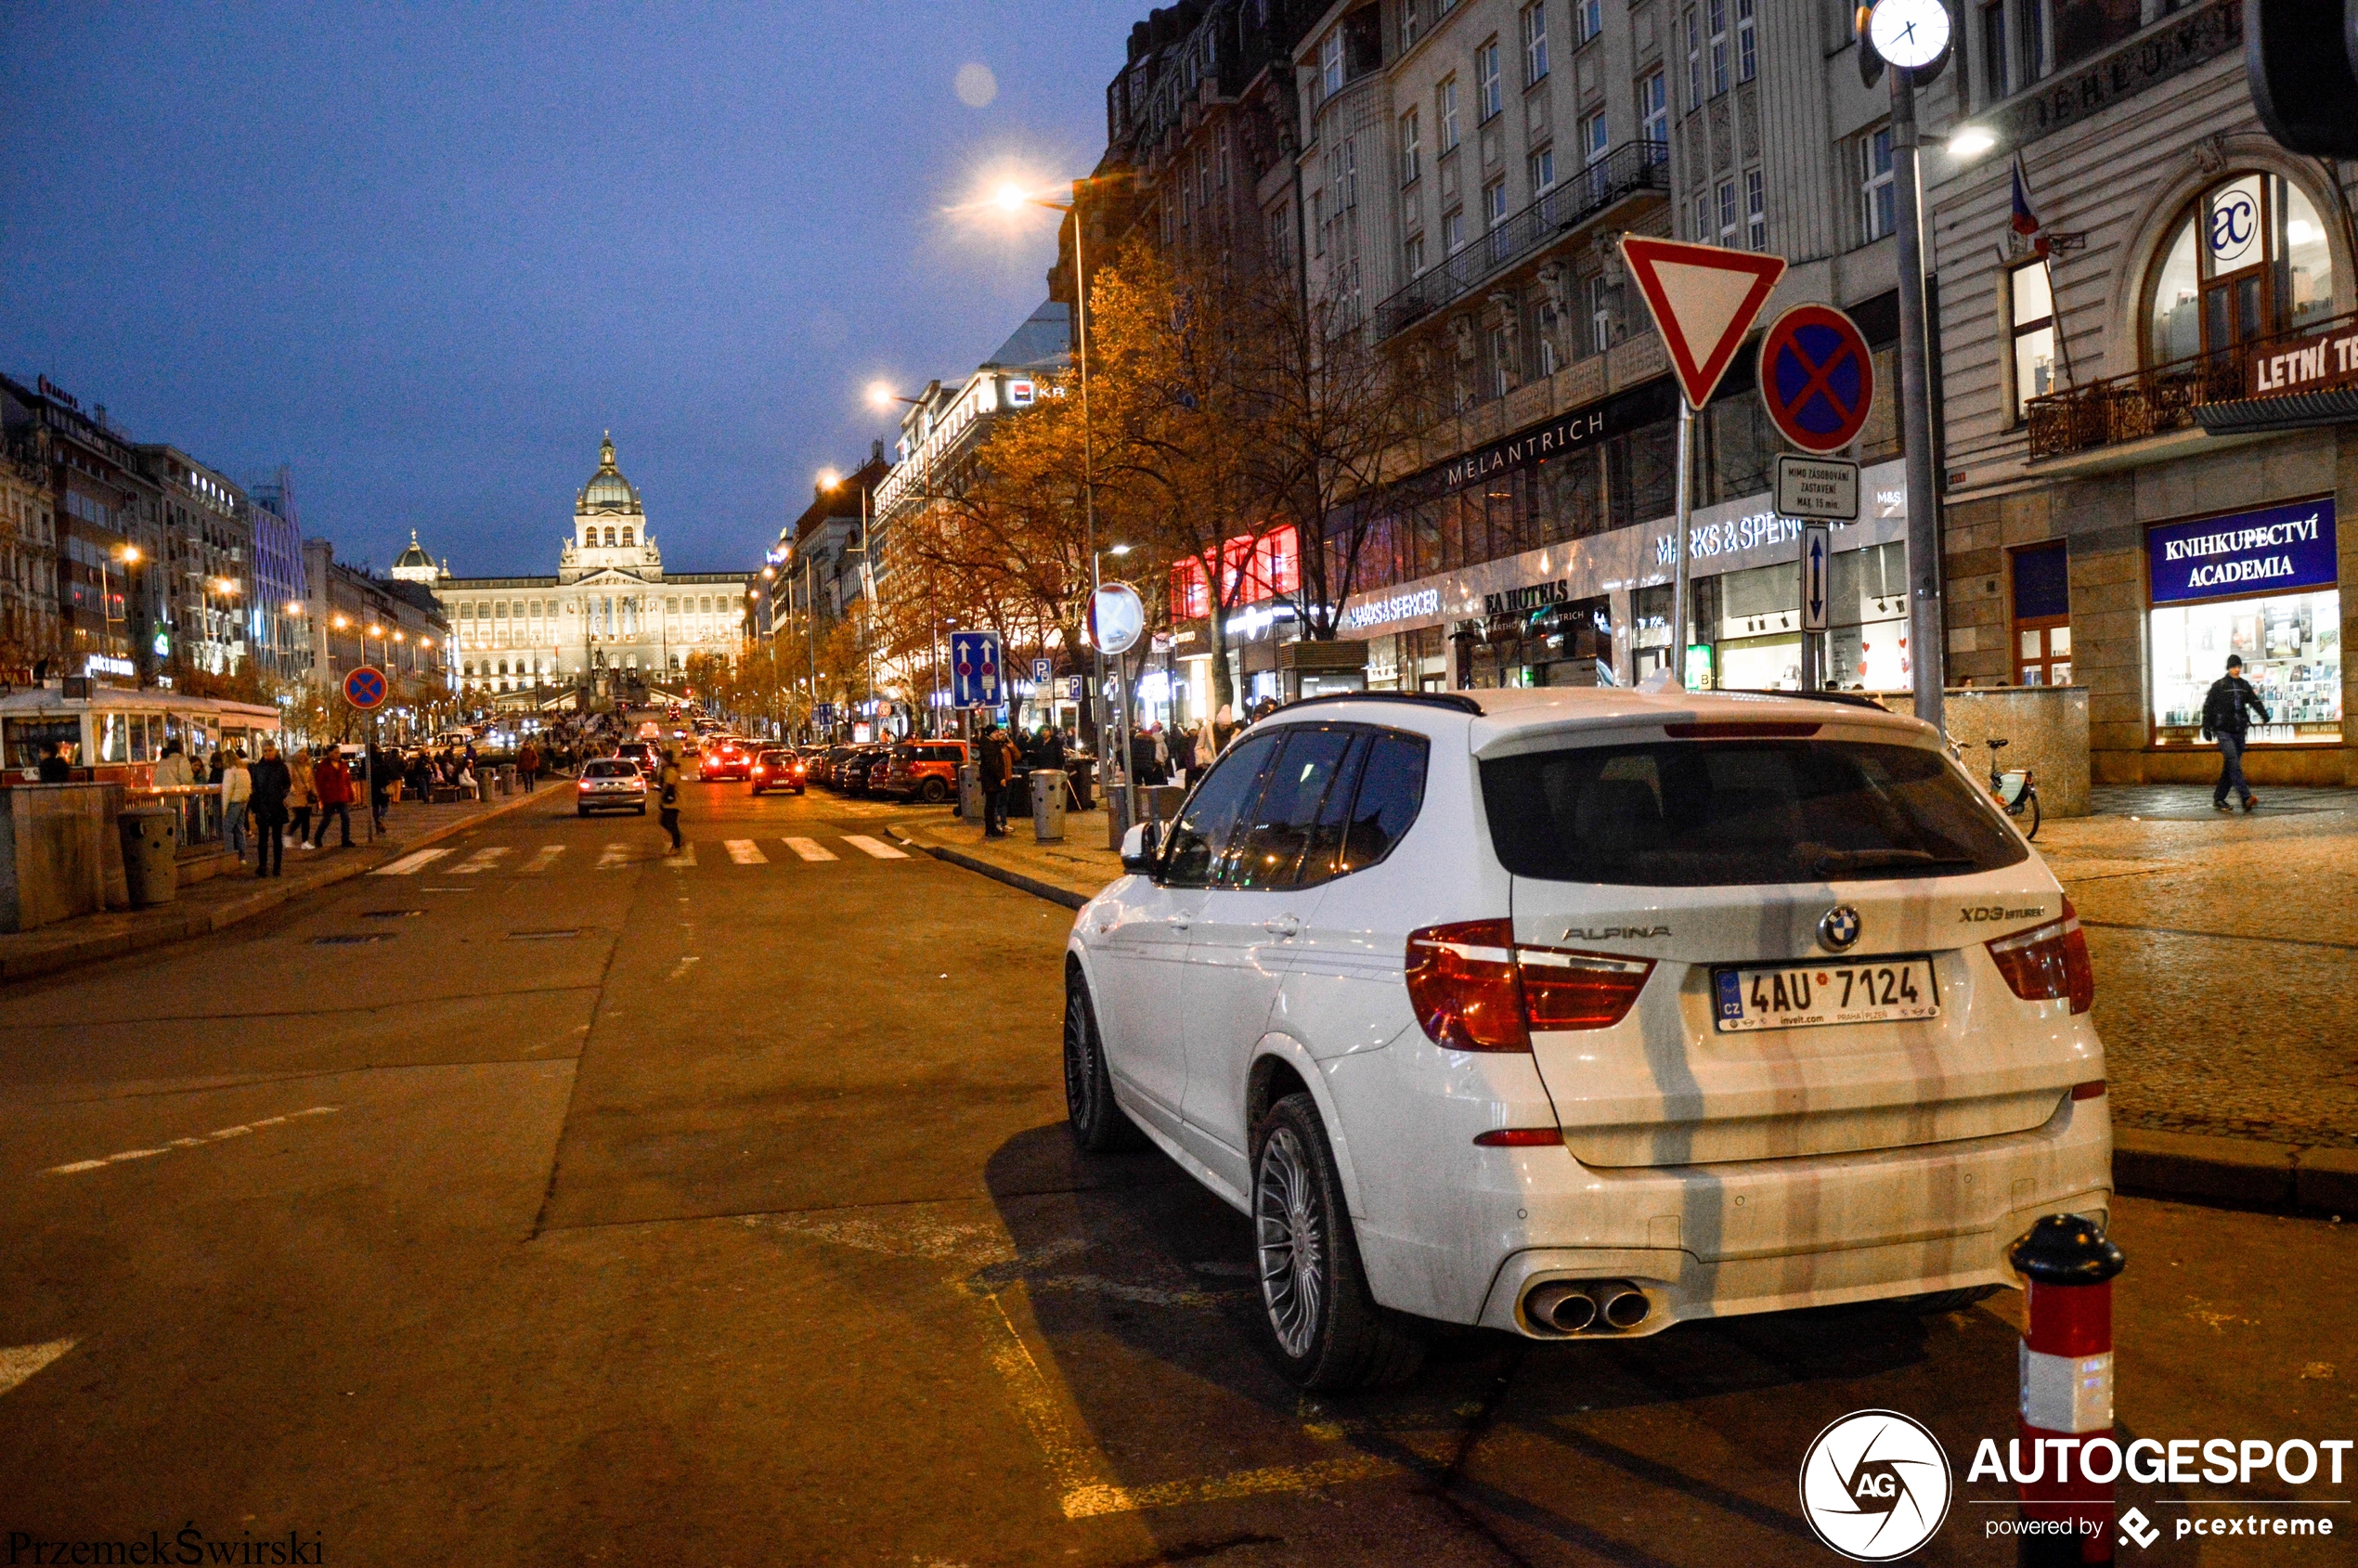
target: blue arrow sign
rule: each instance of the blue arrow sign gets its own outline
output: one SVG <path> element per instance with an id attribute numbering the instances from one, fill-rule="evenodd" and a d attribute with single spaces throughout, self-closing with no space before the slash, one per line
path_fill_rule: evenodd
<path id="1" fill-rule="evenodd" d="M 1830 596 L 1830 531 L 1822 523 L 1805 526 L 1803 558 L 1802 630 L 1813 632 L 1827 630 L 1829 623 Z"/>
<path id="2" fill-rule="evenodd" d="M 958 707 L 996 706 L 1005 698 L 1001 668 L 1001 639 L 996 632 L 960 631 L 951 637 L 952 703 Z"/>

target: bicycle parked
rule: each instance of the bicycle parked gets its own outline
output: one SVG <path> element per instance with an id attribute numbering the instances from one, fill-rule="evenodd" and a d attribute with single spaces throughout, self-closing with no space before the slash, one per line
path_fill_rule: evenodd
<path id="1" fill-rule="evenodd" d="M 2032 770 L 2001 771 L 1997 766 L 1999 751 L 2010 743 L 2006 738 L 1993 738 L 1985 741 L 1990 752 L 1990 768 L 1989 786 L 1993 797 L 2009 816 L 2019 819 L 2028 814 L 2028 824 L 2025 831 L 2025 837 L 2035 840 L 2041 824 L 2041 809 Z"/>

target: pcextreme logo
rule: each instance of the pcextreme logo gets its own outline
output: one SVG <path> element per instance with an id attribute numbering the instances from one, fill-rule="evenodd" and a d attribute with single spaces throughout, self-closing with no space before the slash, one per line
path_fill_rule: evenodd
<path id="1" fill-rule="evenodd" d="M 1915 1419 L 1885 1409 L 1858 1411 L 1835 1420 L 1819 1433 L 1803 1458 L 1799 1491 L 1806 1519 L 1820 1540 L 1838 1554 L 1857 1562 L 1880 1562 L 1903 1557 L 1924 1544 L 1940 1528 L 1950 1505 L 1954 1482 L 1946 1454 L 1933 1434 Z"/>

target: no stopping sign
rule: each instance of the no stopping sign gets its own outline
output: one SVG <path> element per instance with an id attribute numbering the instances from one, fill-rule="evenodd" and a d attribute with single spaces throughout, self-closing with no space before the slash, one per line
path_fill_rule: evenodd
<path id="1" fill-rule="evenodd" d="M 1764 405 L 1773 424 L 1789 442 L 1807 452 L 1825 455 L 1847 447 L 1861 432 L 1873 402 L 1874 378 L 1872 353 L 1862 334 L 1846 313 L 1828 305 L 1806 303 L 1788 309 L 1770 325 L 1760 344 L 1758 382 Z"/>

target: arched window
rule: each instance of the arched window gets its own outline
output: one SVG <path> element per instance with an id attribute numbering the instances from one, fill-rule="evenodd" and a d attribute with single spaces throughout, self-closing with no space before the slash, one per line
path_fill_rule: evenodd
<path id="1" fill-rule="evenodd" d="M 604 529 L 603 544 L 608 547 L 614 547 L 616 543 L 616 531 L 614 527 L 610 526 Z"/>
<path id="2" fill-rule="evenodd" d="M 2248 171 L 2223 178 L 2188 205 L 2160 252 L 2146 305 L 2145 357 L 2149 367 L 2234 349 L 2240 343 L 2308 326 L 2333 315 L 2333 263 L 2326 228 L 2304 192 L 2279 175 Z"/>
<path id="3" fill-rule="evenodd" d="M 625 526 L 622 530 L 621 542 L 623 547 L 632 547 L 634 543 L 634 530 L 628 526 Z"/>

